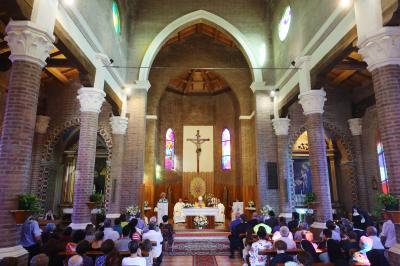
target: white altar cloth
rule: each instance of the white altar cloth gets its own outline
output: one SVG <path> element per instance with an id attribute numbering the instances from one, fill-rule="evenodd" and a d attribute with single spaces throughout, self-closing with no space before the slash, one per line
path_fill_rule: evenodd
<path id="1" fill-rule="evenodd" d="M 218 216 L 219 210 L 218 208 L 205 207 L 203 208 L 183 208 L 182 211 L 185 216 L 214 216 L 214 217 Z"/>

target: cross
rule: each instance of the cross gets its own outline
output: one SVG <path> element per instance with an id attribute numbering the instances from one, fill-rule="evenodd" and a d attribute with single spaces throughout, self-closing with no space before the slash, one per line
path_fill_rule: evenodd
<path id="1" fill-rule="evenodd" d="M 189 141 L 195 144 L 196 145 L 197 163 L 197 173 L 199 173 L 199 162 L 201 150 L 201 144 L 202 144 L 207 141 L 210 141 L 210 139 L 201 139 L 201 137 L 198 129 L 197 131 L 196 138 L 188 138 L 187 141 Z"/>

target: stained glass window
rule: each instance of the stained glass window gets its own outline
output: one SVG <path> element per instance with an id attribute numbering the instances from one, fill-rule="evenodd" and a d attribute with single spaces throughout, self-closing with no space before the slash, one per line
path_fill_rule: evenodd
<path id="1" fill-rule="evenodd" d="M 119 10 L 118 5 L 114 0 L 112 4 L 113 21 L 114 29 L 117 34 L 120 34 L 121 30 L 121 26 Z"/>
<path id="2" fill-rule="evenodd" d="M 174 131 L 170 128 L 169 128 L 166 133 L 165 155 L 165 169 L 170 170 L 174 170 L 175 168 L 175 138 Z"/>
<path id="3" fill-rule="evenodd" d="M 230 170 L 231 168 L 231 138 L 230 133 L 228 129 L 224 129 L 222 133 L 222 169 L 225 170 Z"/>
<path id="4" fill-rule="evenodd" d="M 291 10 L 290 6 L 287 6 L 280 21 L 278 28 L 279 39 L 283 42 L 286 38 L 288 34 L 290 27 L 292 16 Z"/>
<path id="5" fill-rule="evenodd" d="M 388 179 L 386 164 L 383 146 L 381 142 L 380 141 L 377 145 L 377 149 L 379 166 L 380 176 L 381 180 L 382 192 L 386 194 L 390 193 L 389 192 Z"/>

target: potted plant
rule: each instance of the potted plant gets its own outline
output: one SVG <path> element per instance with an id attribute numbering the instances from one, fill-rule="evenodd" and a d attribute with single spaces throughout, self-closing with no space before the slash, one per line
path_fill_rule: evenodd
<path id="1" fill-rule="evenodd" d="M 319 203 L 317 202 L 316 201 L 317 198 L 315 193 L 313 192 L 308 192 L 307 194 L 306 192 L 304 203 L 309 209 L 314 209 L 312 210 L 316 209 L 316 205 Z"/>
<path id="2" fill-rule="evenodd" d="M 384 206 L 385 210 L 384 211 L 388 214 L 391 219 L 393 223 L 400 223 L 399 198 L 398 200 L 398 198 L 390 194 L 380 193 L 377 197 L 378 202 Z"/>
<path id="3" fill-rule="evenodd" d="M 22 194 L 18 196 L 18 210 L 16 210 L 10 211 L 15 215 L 16 225 L 23 224 L 27 218 L 31 215 L 35 213 L 39 213 L 41 211 L 39 198 L 35 195 L 31 194 Z"/>
<path id="4" fill-rule="evenodd" d="M 97 207 L 102 207 L 104 200 L 104 195 L 100 193 L 96 193 L 96 192 L 89 196 L 89 202 L 87 202 L 87 205 L 89 209 L 93 209 Z"/>

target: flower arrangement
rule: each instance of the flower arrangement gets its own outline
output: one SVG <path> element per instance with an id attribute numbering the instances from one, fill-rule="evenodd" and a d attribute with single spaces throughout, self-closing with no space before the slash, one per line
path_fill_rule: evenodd
<path id="1" fill-rule="evenodd" d="M 271 212 L 272 208 L 272 207 L 267 204 L 265 205 L 260 209 L 260 213 L 264 216 L 267 216 L 270 210 Z"/>
<path id="2" fill-rule="evenodd" d="M 255 205 L 254 201 L 250 200 L 249 202 L 248 200 L 248 207 L 252 208 L 256 206 Z"/>
<path id="3" fill-rule="evenodd" d="M 208 225 L 208 221 L 206 217 L 207 216 L 196 216 L 194 219 L 194 225 L 197 227 L 202 228 L 207 226 Z"/>
<path id="4" fill-rule="evenodd" d="M 144 201 L 143 204 L 144 208 L 150 207 L 149 206 L 149 202 L 148 201 Z"/>
<path id="5" fill-rule="evenodd" d="M 133 206 L 129 206 L 128 208 L 126 208 L 127 215 L 128 213 L 131 216 L 135 216 L 138 212 L 139 214 L 140 210 L 139 206 L 135 205 L 131 205 Z"/>
<path id="6" fill-rule="evenodd" d="M 190 203 L 184 203 L 183 209 L 184 208 L 190 208 L 194 207 L 194 205 Z"/>

